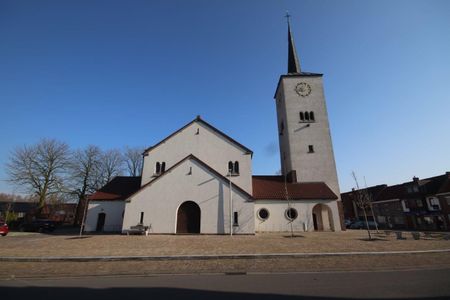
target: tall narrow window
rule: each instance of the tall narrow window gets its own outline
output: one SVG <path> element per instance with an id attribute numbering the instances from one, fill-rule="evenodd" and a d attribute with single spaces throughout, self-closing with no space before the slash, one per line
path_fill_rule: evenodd
<path id="1" fill-rule="evenodd" d="M 310 120 L 309 112 L 305 112 L 305 120 L 308 121 Z"/>
<path id="2" fill-rule="evenodd" d="M 302 112 L 299 113 L 300 117 L 300 120 L 303 121 L 304 121 L 304 113 Z"/>
<path id="3" fill-rule="evenodd" d="M 140 220 L 139 224 L 143 225 L 141 224 L 143 224 L 144 216 L 144 212 L 141 212 L 140 215 Z"/>
<path id="4" fill-rule="evenodd" d="M 233 219 L 233 226 L 239 226 L 238 217 L 238 212 L 234 212 Z"/>
<path id="5" fill-rule="evenodd" d="M 283 135 L 284 127 L 284 123 L 285 122 L 281 121 L 280 126 L 280 130 L 279 134 L 282 135 Z"/>
<path id="6" fill-rule="evenodd" d="M 165 162 L 162 162 L 161 165 L 161 173 L 164 173 L 165 171 Z"/>
<path id="7" fill-rule="evenodd" d="M 239 174 L 239 162 L 237 161 L 235 161 L 234 166 L 234 172 L 232 173 L 236 174 Z"/>
<path id="8" fill-rule="evenodd" d="M 313 145 L 308 145 L 308 153 L 313 153 L 314 152 L 314 148 Z"/>
<path id="9" fill-rule="evenodd" d="M 158 174 L 161 172 L 161 164 L 158 162 L 156 162 L 156 164 L 155 173 Z"/>
<path id="10" fill-rule="evenodd" d="M 315 120 L 314 114 L 315 113 L 311 111 L 309 114 L 310 120 L 313 121 Z"/>
<path id="11" fill-rule="evenodd" d="M 231 175 L 233 172 L 233 162 L 231 161 L 229 161 L 228 166 L 228 170 Z"/>

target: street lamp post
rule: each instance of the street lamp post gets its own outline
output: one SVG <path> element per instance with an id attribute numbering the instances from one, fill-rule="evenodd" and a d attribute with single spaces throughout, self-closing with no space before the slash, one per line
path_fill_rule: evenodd
<path id="1" fill-rule="evenodd" d="M 231 182 L 232 174 L 232 170 L 229 170 L 228 174 L 227 174 L 229 177 L 229 191 L 230 195 L 229 200 L 229 204 L 230 210 L 229 208 L 230 214 L 230 236 L 234 235 L 233 234 L 233 206 L 232 189 L 232 180 Z"/>

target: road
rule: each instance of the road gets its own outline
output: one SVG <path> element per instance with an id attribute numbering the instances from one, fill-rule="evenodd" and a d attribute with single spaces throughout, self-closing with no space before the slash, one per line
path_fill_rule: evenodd
<path id="1" fill-rule="evenodd" d="M 107 299 L 111 300 L 170 299 L 174 298 L 189 299 L 256 299 L 260 300 L 273 299 L 340 299 L 450 299 L 450 268 L 439 270 L 415 270 L 393 271 L 359 272 L 331 272 L 276 274 L 241 274 L 165 275 L 135 277 L 129 276 L 95 277 L 47 279 L 12 279 L 0 281 L 0 299 L 25 299 L 68 300 Z"/>

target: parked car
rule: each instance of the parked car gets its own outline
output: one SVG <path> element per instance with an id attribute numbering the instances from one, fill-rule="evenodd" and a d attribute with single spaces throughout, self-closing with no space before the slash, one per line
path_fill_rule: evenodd
<path id="1" fill-rule="evenodd" d="M 55 222 L 50 220 L 44 219 L 36 219 L 36 220 L 26 223 L 21 224 L 19 228 L 21 232 L 22 231 L 45 232 L 53 232 L 55 229 Z"/>
<path id="2" fill-rule="evenodd" d="M 359 220 L 351 224 L 349 228 L 352 229 L 367 229 L 367 226 L 365 221 L 363 221 Z M 376 223 L 373 221 L 368 221 L 369 229 L 376 229 Z"/>
<path id="3" fill-rule="evenodd" d="M 356 221 L 349 219 L 344 219 L 344 224 L 346 228 L 350 228 L 350 226 Z"/>
<path id="4" fill-rule="evenodd" d="M 7 224 L 1 221 L 0 222 L 0 234 L 1 236 L 5 236 L 9 233 L 9 229 Z"/>

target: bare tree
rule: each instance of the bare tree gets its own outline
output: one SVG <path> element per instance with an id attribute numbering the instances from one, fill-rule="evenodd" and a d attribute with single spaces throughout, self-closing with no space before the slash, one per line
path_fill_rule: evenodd
<path id="1" fill-rule="evenodd" d="M 91 145 L 83 149 L 74 151 L 71 156 L 69 168 L 70 188 L 70 193 L 76 195 L 78 199 L 82 199 L 86 198 L 86 195 L 94 192 L 99 188 L 103 182 L 101 171 L 102 151 L 96 146 Z"/>
<path id="2" fill-rule="evenodd" d="M 134 147 L 132 148 L 127 146 L 125 149 L 124 154 L 124 160 L 126 165 L 126 169 L 128 173 L 129 176 L 141 176 L 143 164 L 143 155 L 144 149 L 141 147 Z"/>
<path id="3" fill-rule="evenodd" d="M 46 199 L 51 195 L 59 193 L 63 190 L 63 185 L 64 175 L 68 161 L 68 147 L 65 143 L 52 139 L 42 139 L 37 144 L 30 146 L 17 147 L 12 153 L 9 161 L 6 166 L 9 181 L 25 192 L 35 195 L 38 199 L 38 211 L 42 210 L 45 204 Z"/>
<path id="4" fill-rule="evenodd" d="M 372 239 L 367 216 L 366 209 L 370 208 L 371 206 L 371 197 L 369 193 L 367 188 L 365 189 L 360 189 L 358 181 L 355 173 L 353 170 L 352 174 L 352 178 L 353 177 L 357 187 L 357 190 L 355 190 L 355 196 L 354 200 L 357 206 L 363 210 L 364 216 L 367 230 L 369 239 L 370 240 Z"/>
<path id="5" fill-rule="evenodd" d="M 101 178 L 100 187 L 107 183 L 113 178 L 122 174 L 124 169 L 123 167 L 124 161 L 123 156 L 119 150 L 115 149 L 112 150 L 108 150 L 102 153 L 101 157 L 100 170 Z"/>
<path id="6" fill-rule="evenodd" d="M 85 148 L 74 151 L 71 155 L 68 171 L 69 175 L 69 194 L 77 196 L 78 202 L 75 217 L 75 224 L 80 224 L 81 222 L 87 199 L 87 195 L 91 194 L 101 187 L 103 183 L 103 179 L 101 167 L 102 153 L 100 149 L 96 146 L 90 145 Z"/>

